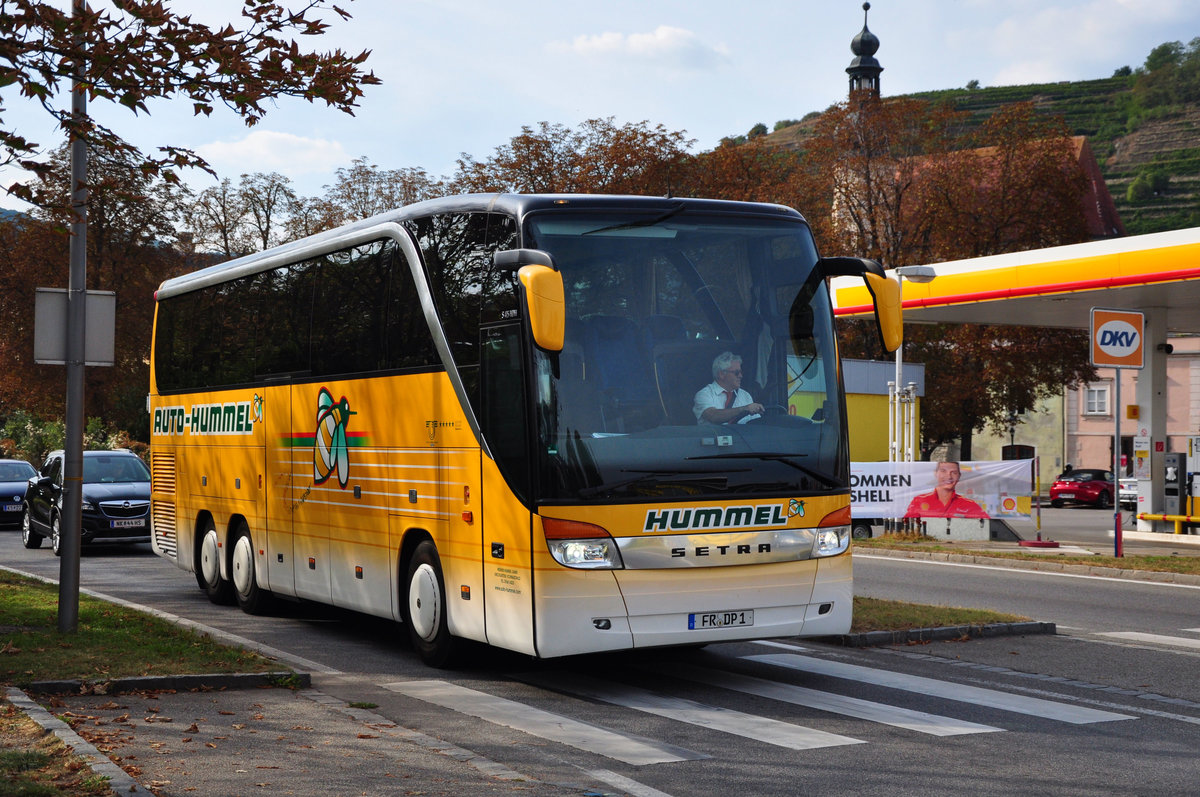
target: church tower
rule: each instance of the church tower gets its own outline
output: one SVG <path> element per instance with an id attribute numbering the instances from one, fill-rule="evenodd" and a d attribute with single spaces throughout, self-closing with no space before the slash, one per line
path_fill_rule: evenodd
<path id="1" fill-rule="evenodd" d="M 855 56 L 847 70 L 849 77 L 850 96 L 853 97 L 861 93 L 877 98 L 880 96 L 880 73 L 884 70 L 874 56 L 880 45 L 879 39 L 867 28 L 867 13 L 870 7 L 870 2 L 863 2 L 864 26 L 851 42 L 851 49 Z"/>

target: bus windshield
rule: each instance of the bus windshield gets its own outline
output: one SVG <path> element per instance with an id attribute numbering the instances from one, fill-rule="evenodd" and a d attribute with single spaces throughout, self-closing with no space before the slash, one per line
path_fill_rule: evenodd
<path id="1" fill-rule="evenodd" d="M 657 499 L 728 499 L 731 494 L 797 496 L 845 491 L 849 476 L 832 311 L 810 230 L 801 218 L 691 212 L 679 208 L 648 213 L 579 211 L 530 214 L 525 221 L 525 245 L 550 252 L 563 275 L 567 307 L 565 343 L 561 353 L 534 352 L 537 494 L 542 504 Z M 727 353 L 741 359 L 723 370 L 741 373 L 740 391 L 719 400 L 763 407 L 723 424 L 700 418 L 712 391 L 720 392 L 714 362 Z"/>

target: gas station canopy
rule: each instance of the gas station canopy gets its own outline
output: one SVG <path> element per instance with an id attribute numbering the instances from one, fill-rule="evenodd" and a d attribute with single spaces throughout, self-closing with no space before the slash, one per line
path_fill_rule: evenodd
<path id="1" fill-rule="evenodd" d="M 1054 327 L 1090 330 L 1092 308 L 1111 308 L 1142 312 L 1145 344 L 1164 344 L 1169 335 L 1200 334 L 1200 227 L 922 266 L 918 274 L 902 269 L 903 310 L 905 323 L 964 323 Z M 1146 363 L 1136 384 L 1139 433 L 1151 442 L 1151 479 L 1139 479 L 1139 508 L 1138 529 L 1151 532 L 1165 517 L 1180 518 L 1170 512 L 1158 514 L 1171 507 L 1168 494 L 1172 468 L 1178 472 L 1178 455 L 1162 447 L 1167 438 L 1166 383 L 1166 345 L 1145 345 Z M 872 313 L 871 297 L 861 282 L 839 277 L 830 283 L 835 315 L 848 318 Z M 1191 481 L 1193 504 L 1200 499 L 1200 477 Z M 1119 436 L 1119 414 L 1114 435 Z M 1189 516 L 1186 522 L 1200 524 Z"/>
<path id="2" fill-rule="evenodd" d="M 902 281 L 905 323 L 961 323 L 1000 324 L 1088 329 L 1091 307 L 1117 307 L 1161 315 L 1168 333 L 1200 333 L 1200 227 L 1182 230 L 1107 240 L 930 265 L 936 277 L 928 282 Z M 836 315 L 849 318 L 871 312 L 870 297 L 862 283 L 851 278 L 836 278 L 832 284 L 832 296 Z"/>

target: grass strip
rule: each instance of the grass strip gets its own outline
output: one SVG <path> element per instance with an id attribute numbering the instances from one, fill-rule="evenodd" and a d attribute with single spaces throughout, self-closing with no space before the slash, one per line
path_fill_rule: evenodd
<path id="1" fill-rule="evenodd" d="M 1200 556 L 1169 556 L 1127 555 L 1119 558 L 1107 555 L 1081 555 L 1065 553 L 1056 553 L 1051 549 L 1037 549 L 1037 553 L 1020 551 L 995 551 L 957 546 L 914 533 L 887 534 L 869 539 L 853 541 L 856 548 L 897 550 L 962 554 L 992 558 L 1026 561 L 1052 561 L 1062 564 L 1072 564 L 1126 570 L 1135 570 L 1200 575 Z"/>
<path id="2" fill-rule="evenodd" d="M 983 625 L 997 623 L 1024 622 L 1031 618 L 982 609 L 976 609 L 918 604 L 856 596 L 853 604 L 854 608 L 851 633 L 862 633 L 874 631 L 900 631 L 921 628 L 953 627 L 967 625 Z"/>
<path id="3" fill-rule="evenodd" d="M 76 680 L 99 683 L 112 678 L 157 675 L 262 672 L 286 668 L 251 651 L 217 642 L 208 636 L 139 611 L 80 595 L 77 632 L 64 635 L 57 630 L 58 587 L 0 570 L 0 685 L 23 687 L 35 681 Z"/>

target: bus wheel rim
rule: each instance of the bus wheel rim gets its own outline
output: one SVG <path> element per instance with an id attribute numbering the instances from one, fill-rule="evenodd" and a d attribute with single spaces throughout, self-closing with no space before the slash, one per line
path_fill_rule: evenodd
<path id="1" fill-rule="evenodd" d="M 413 628 L 419 638 L 430 641 L 436 637 L 440 622 L 441 595 L 435 570 L 429 564 L 422 564 L 414 571 L 409 590 L 409 612 Z"/>
<path id="2" fill-rule="evenodd" d="M 213 585 L 217 584 L 220 576 L 216 530 L 210 529 L 206 533 L 201 543 L 200 562 L 202 575 L 206 583 Z"/>
<path id="3" fill-rule="evenodd" d="M 248 594 L 251 587 L 253 575 L 253 552 L 248 537 L 242 535 L 235 544 L 232 560 L 232 574 L 234 584 L 238 592 L 244 596 Z"/>

